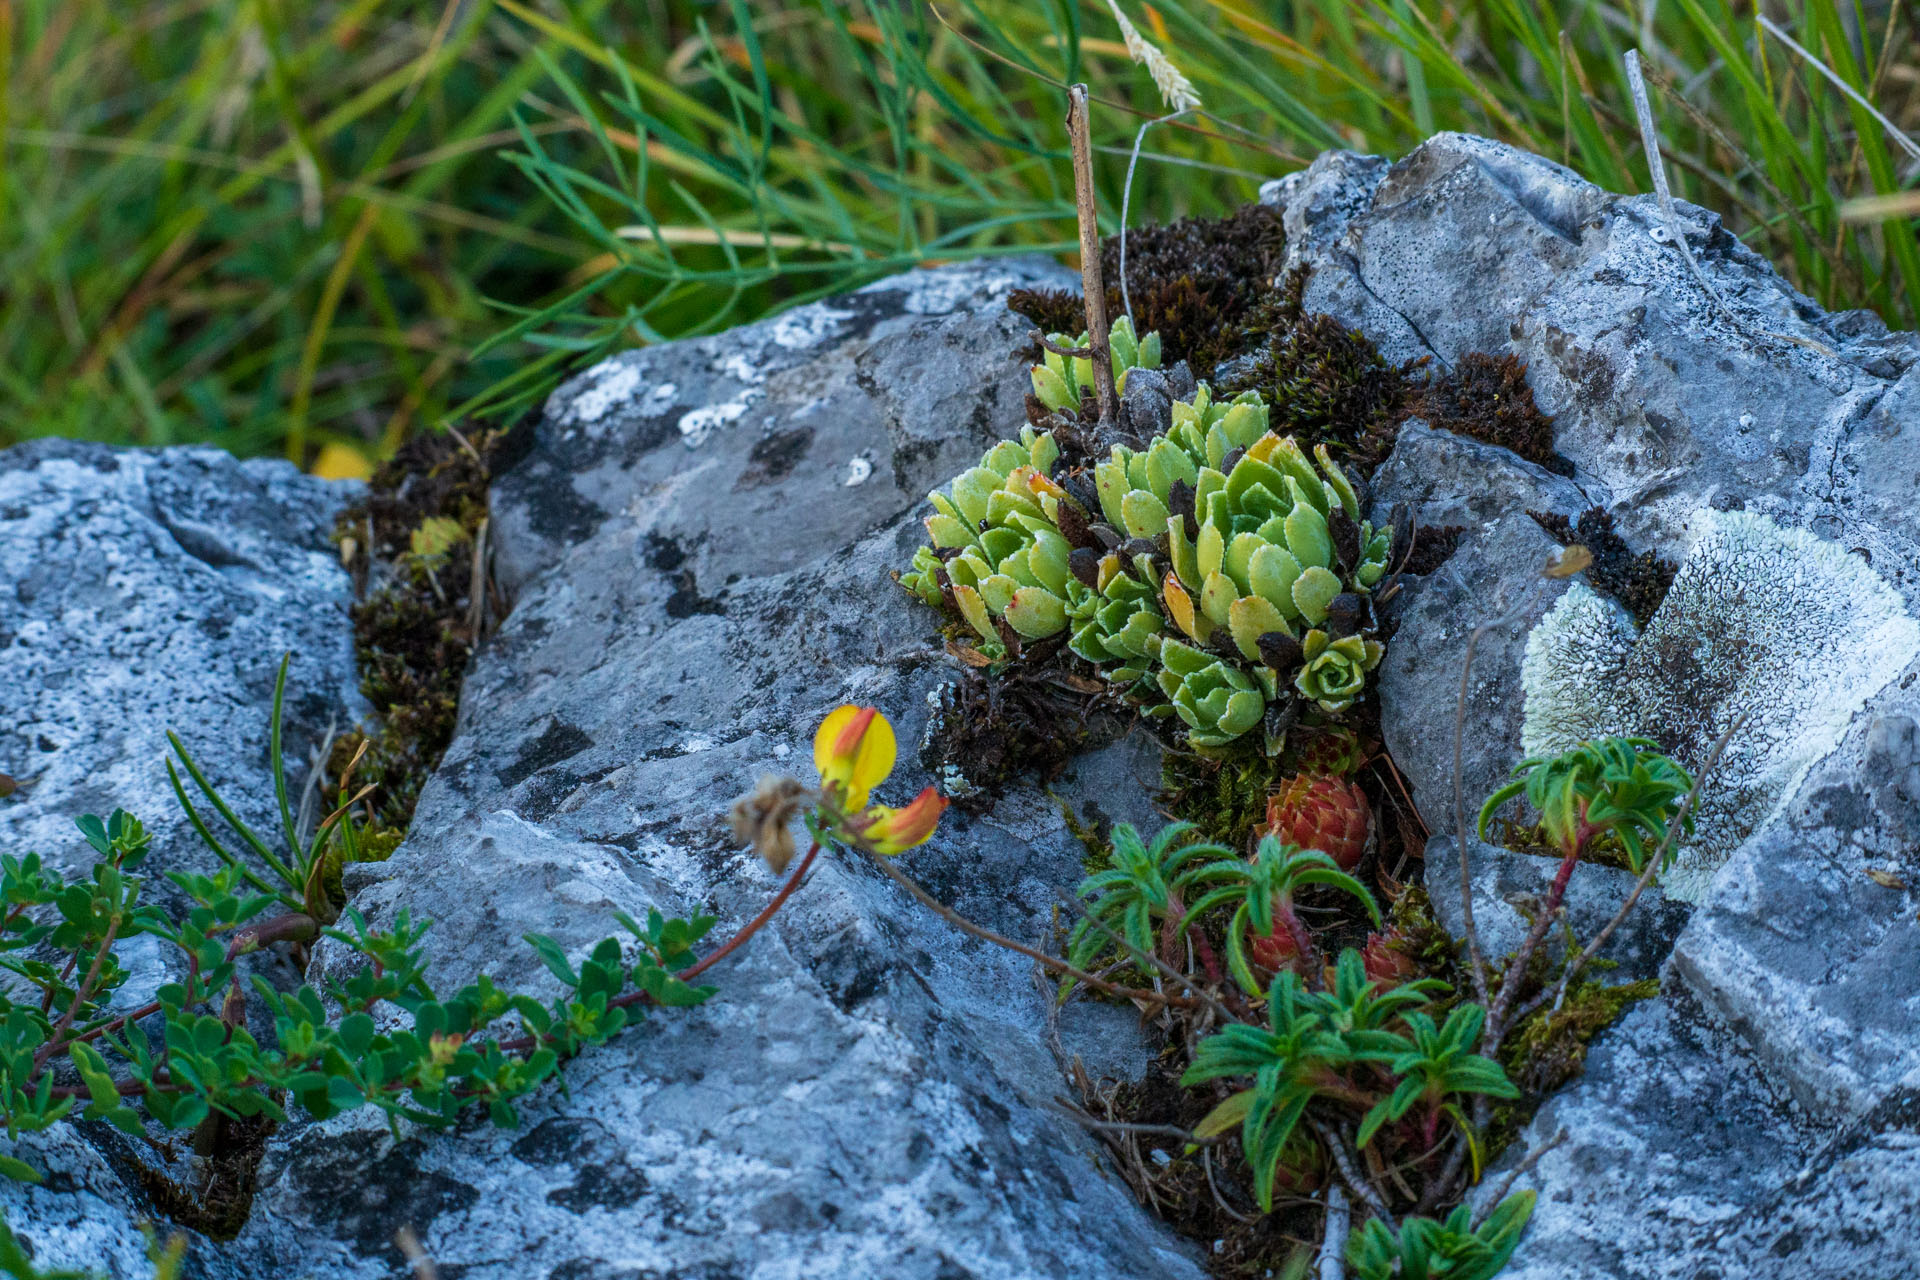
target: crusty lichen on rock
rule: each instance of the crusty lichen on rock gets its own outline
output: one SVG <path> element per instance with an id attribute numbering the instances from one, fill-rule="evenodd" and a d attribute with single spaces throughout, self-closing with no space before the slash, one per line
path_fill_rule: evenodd
<path id="1" fill-rule="evenodd" d="M 1716 771 L 1701 789 L 1696 834 L 1682 849 L 1664 884 L 1669 897 L 1701 901 L 1714 874 L 1744 840 L 1768 821 L 1811 767 L 1838 745 L 1853 715 L 1920 654 L 1920 629 L 1898 594 L 1861 559 L 1806 531 L 1783 528 L 1757 513 L 1702 511 L 1703 531 L 1644 630 L 1637 630 L 1622 608 L 1577 581 L 1532 632 L 1523 664 L 1525 754 L 1548 756 L 1602 735 L 1649 736 L 1688 767 L 1698 768 L 1722 733 L 1737 725 Z"/>

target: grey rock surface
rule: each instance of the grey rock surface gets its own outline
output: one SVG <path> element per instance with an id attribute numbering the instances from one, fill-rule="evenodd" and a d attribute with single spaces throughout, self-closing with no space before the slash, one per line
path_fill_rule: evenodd
<path id="1" fill-rule="evenodd" d="M 72 824 L 78 815 L 126 808 L 152 831 L 148 900 L 168 898 L 167 870 L 213 871 L 219 862 L 194 833 L 171 792 L 164 766 L 167 730 L 175 729 L 239 815 L 263 832 L 277 832 L 279 820 L 266 762 L 272 691 L 281 655 L 294 654 L 286 703 L 286 747 L 295 789 L 305 777 L 305 763 L 330 726 L 349 727 L 359 710 L 348 608 L 353 590 L 330 541 L 335 513 L 355 494 L 352 486 L 307 478 L 285 461 L 241 461 L 212 448 L 126 449 L 43 439 L 0 452 L 0 690 L 0 768 L 25 784 L 14 797 L 0 801 L 0 852 L 36 852 L 71 874 L 84 874 L 95 858 Z M 134 1175 L 127 1143 L 96 1125 L 62 1127 L 17 1139 L 12 1152 L 46 1175 L 36 1188 L 0 1179 L 0 1209 L 43 1267 L 90 1267 L 118 1278 L 151 1276 L 139 1222 L 163 1219 Z M 172 973 L 173 955 L 148 936 L 121 949 L 131 976 L 114 998 L 122 1009 L 144 1004 Z M 248 1270 L 202 1243 L 194 1250 L 206 1276 L 245 1275 Z"/>
<path id="2" fill-rule="evenodd" d="M 1489 962 L 1513 955 L 1526 937 L 1559 867 L 1556 859 L 1518 853 L 1477 840 L 1468 841 L 1468 878 L 1472 889 L 1476 927 Z M 1589 969 L 1588 978 L 1610 982 L 1631 982 L 1657 976 L 1690 914 L 1684 905 L 1667 901 L 1656 886 L 1650 886 L 1596 957 L 1617 967 Z M 1584 864 L 1571 877 L 1564 902 L 1565 922 L 1582 945 L 1599 934 L 1631 894 L 1638 878 L 1624 869 Z M 1450 837 L 1431 839 L 1426 848 L 1424 880 L 1437 920 L 1456 937 L 1465 936 L 1458 844 Z M 1544 945 L 1554 957 L 1565 955 L 1565 932 L 1557 926 L 1548 932 Z"/>
<path id="3" fill-rule="evenodd" d="M 207 447 L 143 451 L 48 439 L 0 451 L 0 579 L 9 597 L 0 625 L 0 769 L 23 782 L 21 792 L 0 804 L 0 846 L 37 851 L 69 870 L 91 865 L 92 856 L 72 826 L 75 816 L 122 807 L 138 815 L 155 835 L 150 870 L 205 866 L 206 851 L 173 797 L 163 765 L 168 729 L 177 730 L 215 785 L 231 788 L 239 815 L 262 830 L 278 830 L 278 814 L 265 772 L 272 691 L 281 656 L 290 652 L 286 748 L 297 787 L 309 755 L 331 724 L 349 728 L 358 700 L 348 609 L 353 591 L 330 540 L 334 518 L 353 488 L 304 476 L 286 462 L 239 460 Z"/>
<path id="4" fill-rule="evenodd" d="M 1492 622 L 1476 645 L 1460 727 L 1463 784 L 1469 821 L 1486 794 L 1505 781 L 1520 752 L 1522 717 L 1519 674 L 1528 631 L 1564 594 L 1568 580 L 1545 578 L 1539 572 L 1559 547 L 1526 512 L 1530 510 L 1574 515 L 1605 498 L 1497 447 L 1437 430 L 1414 418 L 1404 424 L 1393 452 L 1374 477 L 1374 521 L 1383 523 L 1396 503 L 1410 503 L 1417 529 L 1461 528 L 1459 549 L 1424 581 L 1405 578 L 1396 631 L 1378 672 L 1383 733 L 1396 765 L 1411 785 L 1415 802 L 1431 830 L 1450 831 L 1455 827 L 1453 754 L 1457 712 L 1461 710 L 1460 677 L 1473 631 Z"/>
<path id="5" fill-rule="evenodd" d="M 493 511 L 519 598 L 468 674 L 457 738 L 424 794 L 408 840 L 388 863 L 354 869 L 354 905 L 382 925 L 403 907 L 433 917 L 436 977 L 537 985 L 547 980 L 518 935 L 540 930 L 577 952 L 614 929 L 611 912 L 714 906 L 722 935 L 762 906 L 777 882 L 725 829 L 725 810 L 766 771 L 812 777 L 811 733 L 824 712 L 847 700 L 879 705 L 896 723 L 903 759 L 881 798 L 899 804 L 931 779 L 912 755 L 947 667 L 924 610 L 887 579 L 920 541 L 924 495 L 1022 422 L 1021 322 L 1000 301 L 1011 284 L 1053 279 L 1056 268 L 1009 262 L 911 274 L 723 336 L 628 353 L 587 372 L 555 394 L 525 460 L 496 482 Z M 955 933 L 866 866 L 826 860 L 769 929 L 713 973 L 722 995 L 702 1008 L 658 1016 L 571 1066 L 566 1088 L 529 1101 L 519 1131 L 410 1135 L 398 1144 L 365 1120 L 282 1131 L 241 1247 L 333 1274 L 398 1274 L 391 1233 L 409 1223 L 445 1273 L 478 1280 L 636 1276 L 1199 1276 L 1188 1248 L 1139 1207 L 1085 1134 L 1050 1105 L 1066 1090 L 1031 965 Z M 938 841 L 904 858 L 911 872 L 974 918 L 1027 939 L 1045 935 L 1056 890 L 1077 881 L 1084 851 L 1047 795 L 1017 787 L 980 819 L 949 812 Z M 1146 806 L 1158 750 L 1137 736 L 1082 757 L 1055 790 L 1084 815 L 1157 824 Z M 1101 1073 L 1132 1071 L 1143 1053 L 1135 1019 L 1088 1011 L 1059 1022 L 1060 1047 Z M 335 973 L 346 957 L 323 946 L 315 972 Z"/>
<path id="6" fill-rule="evenodd" d="M 1605 507 L 1632 548 L 1681 560 L 1707 524 L 1701 511 L 1748 510 L 1862 556 L 1914 609 L 1919 600 L 1920 340 L 1857 314 L 1826 315 L 1699 208 L 1679 206 L 1694 255 L 1726 304 L 1723 310 L 1686 271 L 1649 196 L 1611 196 L 1551 163 L 1481 139 L 1442 134 L 1398 163 L 1334 153 L 1262 192 L 1284 210 L 1290 264 L 1312 268 L 1306 303 L 1369 331 L 1391 360 L 1428 356 L 1444 367 L 1475 351 L 1518 356 L 1574 477 L 1531 476 L 1518 460 L 1410 429 L 1377 479 L 1375 501 L 1411 500 L 1425 522 L 1467 525 L 1458 553 L 1427 581 L 1411 583 L 1381 672 L 1382 730 L 1430 828 L 1452 831 L 1452 727 L 1466 637 L 1481 624 L 1512 615 L 1482 639 L 1468 695 L 1464 779 L 1469 813 L 1521 752 L 1521 658 L 1529 631 L 1567 587 L 1536 572 L 1551 544 L 1522 512 Z M 1542 1197 L 1509 1275 L 1529 1280 L 1773 1275 L 1892 1276 L 1915 1272 L 1910 1217 L 1920 1209 L 1910 1085 L 1920 1061 L 1920 930 L 1913 893 L 1920 836 L 1920 663 L 1910 663 L 1840 727 L 1837 742 L 1711 879 L 1661 971 L 1664 996 L 1637 1006 L 1596 1042 L 1583 1076 L 1544 1106 L 1504 1164 L 1564 1131 L 1563 1141 L 1520 1181 Z M 1475 910 L 1499 919 L 1500 877 L 1490 875 Z M 1669 905 L 1651 947 L 1678 922 Z"/>

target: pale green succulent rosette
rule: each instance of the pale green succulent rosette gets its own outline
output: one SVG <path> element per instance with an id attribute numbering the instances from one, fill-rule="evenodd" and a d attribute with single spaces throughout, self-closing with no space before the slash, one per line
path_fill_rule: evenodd
<path id="1" fill-rule="evenodd" d="M 1168 636 L 1160 642 L 1158 683 L 1172 710 L 1187 726 L 1189 743 L 1204 754 L 1222 748 L 1261 723 L 1268 699 L 1255 680 L 1238 666 Z"/>
<path id="2" fill-rule="evenodd" d="M 1071 586 L 1078 589 L 1068 604 L 1073 634 L 1068 646 L 1078 655 L 1097 666 L 1108 667 L 1107 676 L 1117 683 L 1137 680 L 1148 671 L 1164 622 L 1151 581 L 1153 576 L 1149 556 L 1136 557 L 1135 571 L 1130 571 L 1116 552 L 1101 557 L 1092 587 L 1076 582 Z"/>
<path id="3" fill-rule="evenodd" d="M 1085 394 L 1093 389 L 1092 362 L 1083 358 L 1069 359 L 1047 350 L 1042 364 L 1032 368 L 1031 378 L 1034 394 L 1048 409 L 1078 414 Z M 1124 392 L 1127 373 L 1134 368 L 1159 369 L 1161 356 L 1160 339 L 1156 332 L 1137 339 L 1130 317 L 1122 316 L 1111 324 L 1109 340 L 1116 389 Z M 1082 349 L 1086 348 L 1087 336 L 1084 332 L 1077 337 L 1057 333 L 1046 335 L 1056 345 Z"/>
<path id="4" fill-rule="evenodd" d="M 1074 573 L 1071 546 L 1059 530 L 1060 504 L 1075 501 L 1045 474 L 1059 456 L 1051 436 L 1028 427 L 1017 441 L 1002 442 L 950 485 L 951 493 L 929 495 L 937 510 L 926 522 L 933 545 L 920 548 L 900 583 L 935 608 L 943 602 L 940 575 L 943 570 L 957 608 L 980 638 L 980 650 L 995 658 L 1004 655 L 1003 638 L 995 620 L 1002 620 L 1023 639 L 1046 639 L 1072 626 L 1071 648 L 1097 665 L 1143 664 L 1147 637 L 1158 634 L 1162 623 L 1154 592 L 1110 553 L 1100 560 L 1092 581 L 1083 581 Z"/>
<path id="5" fill-rule="evenodd" d="M 1385 650 L 1378 641 L 1356 635 L 1333 640 L 1323 630 L 1311 629 L 1301 641 L 1303 664 L 1295 676 L 1294 685 L 1301 696 L 1314 702 L 1326 713 L 1335 714 L 1345 710 L 1363 691 L 1367 674 L 1377 666 Z"/>

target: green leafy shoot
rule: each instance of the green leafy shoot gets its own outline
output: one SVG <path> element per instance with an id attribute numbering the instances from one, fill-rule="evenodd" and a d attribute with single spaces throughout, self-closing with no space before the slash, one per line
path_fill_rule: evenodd
<path id="1" fill-rule="evenodd" d="M 1474 1052 L 1485 1018 L 1485 1009 L 1475 1004 L 1456 1005 L 1440 1028 L 1424 1013 L 1410 1010 L 1404 1018 L 1412 1040 L 1410 1048 L 1390 1061 L 1389 1070 L 1401 1079 L 1391 1094 L 1368 1111 L 1359 1128 L 1357 1143 L 1364 1148 L 1383 1124 L 1400 1121 L 1417 1105 L 1425 1112 L 1424 1144 L 1433 1147 L 1441 1115 L 1451 1114 L 1464 1134 L 1472 1135 L 1471 1125 L 1451 1097 L 1476 1094 L 1515 1099 L 1520 1093 L 1499 1064 Z"/>
<path id="2" fill-rule="evenodd" d="M 1194 919 L 1217 907 L 1234 907 L 1227 931 L 1229 970 L 1249 995 L 1259 996 L 1264 992 L 1247 953 L 1248 934 L 1271 935 L 1278 919 L 1300 940 L 1309 936 L 1292 909 L 1297 890 L 1318 884 L 1335 888 L 1359 900 L 1377 925 L 1381 918 L 1370 894 L 1360 882 L 1337 866 L 1330 856 L 1317 850 L 1303 850 L 1269 835 L 1261 840 L 1252 860 L 1231 856 L 1191 871 L 1181 882 L 1203 890 L 1188 909 Z"/>
<path id="3" fill-rule="evenodd" d="M 1411 1040 L 1389 1028 L 1443 985 L 1430 980 L 1383 991 L 1366 977 L 1361 953 L 1349 948 L 1338 961 L 1333 991 L 1310 992 L 1291 970 L 1278 975 L 1268 995 L 1268 1026 L 1234 1023 L 1200 1041 L 1181 1083 L 1188 1087 L 1213 1080 L 1250 1077 L 1253 1085 L 1230 1096 L 1196 1126 L 1195 1137 L 1213 1137 L 1240 1124 L 1242 1148 L 1254 1174 L 1256 1193 L 1264 1210 L 1271 1211 L 1274 1189 L 1296 1131 L 1315 1100 L 1332 1099 L 1360 1108 L 1374 1100 L 1359 1082 L 1364 1067 L 1385 1068 L 1416 1050 Z"/>
<path id="4" fill-rule="evenodd" d="M 325 871 L 338 839 L 348 860 L 352 860 L 356 837 L 351 816 L 352 805 L 360 798 L 342 796 L 342 804 L 307 836 L 299 829 L 289 792 L 282 738 L 285 688 L 291 656 L 284 656 L 276 678 L 269 734 L 269 766 L 281 822 L 281 844 L 278 848 L 240 818 L 211 782 L 175 732 L 166 734 L 173 753 L 167 761 L 168 776 L 176 798 L 203 842 L 228 866 L 236 868 L 249 884 L 289 907 L 324 923 L 333 920 L 335 913 L 326 889 Z M 258 869 L 220 842 L 189 796 L 179 775 L 182 768 L 206 801 L 262 866 Z"/>
<path id="5" fill-rule="evenodd" d="M 1460 1205 L 1443 1221 L 1425 1217 L 1409 1217 L 1396 1230 L 1376 1218 L 1367 1220 L 1350 1238 L 1345 1258 L 1356 1280 L 1490 1280 L 1505 1266 L 1517 1246 L 1536 1201 L 1536 1193 L 1529 1191 L 1508 1196 L 1477 1228 L 1473 1226 L 1469 1206 Z"/>
<path id="6" fill-rule="evenodd" d="M 1650 739 L 1609 737 L 1587 742 L 1559 755 L 1528 757 L 1513 768 L 1514 778 L 1491 794 L 1480 811 L 1477 830 L 1484 839 L 1491 818 L 1503 803 L 1521 793 L 1539 814 L 1548 838 L 1568 856 L 1574 856 L 1600 834 L 1612 832 L 1621 842 L 1636 873 L 1644 868 L 1648 842 L 1657 847 L 1668 838 L 1670 824 L 1694 780 Z M 1683 831 L 1692 831 L 1692 814 L 1687 815 Z"/>
<path id="7" fill-rule="evenodd" d="M 1232 850 L 1212 842 L 1182 843 L 1196 829 L 1192 823 L 1179 822 L 1163 827 L 1150 844 L 1143 843 L 1133 825 L 1121 822 L 1114 827 L 1108 868 L 1084 879 L 1076 891 L 1088 904 L 1088 917 L 1077 922 L 1068 939 L 1067 962 L 1083 971 L 1097 968 L 1114 950 L 1110 933 L 1118 935 L 1128 947 L 1139 953 L 1153 953 L 1168 922 L 1181 931 L 1190 915 L 1181 904 L 1180 891 L 1196 858 L 1232 858 Z M 1062 980 L 1061 995 L 1072 989 L 1072 979 Z"/>

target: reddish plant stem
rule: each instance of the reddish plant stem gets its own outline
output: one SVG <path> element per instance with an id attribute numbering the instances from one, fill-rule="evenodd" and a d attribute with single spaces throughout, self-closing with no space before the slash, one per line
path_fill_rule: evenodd
<path id="1" fill-rule="evenodd" d="M 1033 947 L 1028 946 L 975 923 L 938 900 L 898 868 L 888 856 L 861 849 L 879 869 L 923 906 L 963 932 L 1031 959 L 1048 971 L 1113 996 L 1181 1008 L 1195 1008 L 1200 1002 L 1192 998 L 1173 996 L 1163 992 L 1120 986 L 1083 971 Z"/>
<path id="2" fill-rule="evenodd" d="M 761 912 L 740 929 L 733 937 L 709 955 L 686 970 L 674 975 L 684 982 L 689 981 L 725 957 L 750 938 L 769 921 L 798 887 L 820 851 L 821 845 L 815 840 L 804 857 L 777 893 Z"/>
<path id="3" fill-rule="evenodd" d="M 120 919 L 117 915 L 112 917 L 87 973 L 75 990 L 73 1001 L 53 1028 L 46 1043 L 35 1052 L 33 1062 L 33 1075 L 37 1075 L 48 1059 L 70 1041 L 63 1039 L 63 1035 L 71 1026 L 80 1008 L 86 1001 L 117 935 Z"/>
<path id="4" fill-rule="evenodd" d="M 1189 936 L 1193 939 L 1196 956 L 1213 984 L 1219 985 L 1224 983 L 1224 972 L 1218 958 L 1210 942 L 1201 930 L 1189 930 Z"/>
<path id="5" fill-rule="evenodd" d="M 821 845 L 816 840 L 781 888 L 762 910 L 720 947 L 697 963 L 673 976 L 683 982 L 689 982 L 740 946 L 768 922 L 798 887 L 820 851 Z M 553 1037 L 547 1036 L 524 1036 L 495 1043 L 501 1053 L 527 1052 Z M 611 999 L 608 1008 L 623 1008 L 642 1003 L 650 1003 L 653 998 L 644 991 L 633 991 Z"/>
<path id="6" fill-rule="evenodd" d="M 1310 932 L 1294 911 L 1290 898 L 1283 896 L 1275 902 L 1275 914 L 1284 926 L 1309 974 L 1319 975 L 1322 967 L 1319 958 L 1319 950 Z"/>

